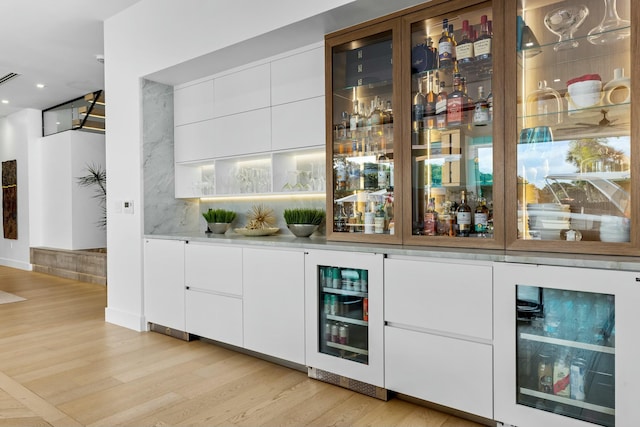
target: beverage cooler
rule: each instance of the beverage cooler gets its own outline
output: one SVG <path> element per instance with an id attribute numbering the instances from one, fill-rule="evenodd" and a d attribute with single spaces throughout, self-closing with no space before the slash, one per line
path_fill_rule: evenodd
<path id="1" fill-rule="evenodd" d="M 497 264 L 495 268 L 494 306 L 495 310 L 495 419 L 517 427 L 561 426 L 636 426 L 640 410 L 637 400 L 637 392 L 640 382 L 637 310 L 640 294 L 640 273 L 582 268 L 558 267 L 516 264 Z"/>
<path id="2" fill-rule="evenodd" d="M 383 357 L 383 255 L 377 254 L 321 251 L 310 251 L 306 256 L 305 263 L 306 337 L 306 358 L 310 376 L 379 397 L 384 386 Z"/>

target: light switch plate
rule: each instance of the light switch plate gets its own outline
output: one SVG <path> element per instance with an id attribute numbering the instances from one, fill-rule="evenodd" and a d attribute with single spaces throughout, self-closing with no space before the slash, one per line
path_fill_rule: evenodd
<path id="1" fill-rule="evenodd" d="M 133 201 L 131 200 L 124 200 L 122 206 L 122 210 L 124 214 L 133 214 L 134 212 Z"/>

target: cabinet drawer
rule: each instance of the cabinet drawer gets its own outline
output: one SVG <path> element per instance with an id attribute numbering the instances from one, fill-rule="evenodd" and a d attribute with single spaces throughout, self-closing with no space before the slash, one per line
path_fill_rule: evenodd
<path id="1" fill-rule="evenodd" d="M 320 96 L 324 94 L 324 47 L 319 47 L 278 60 L 271 62 L 271 105 L 277 105 Z"/>
<path id="2" fill-rule="evenodd" d="M 492 267 L 487 265 L 468 265 L 443 262 L 396 259 L 385 259 L 385 321 L 408 325 L 426 329 L 490 340 L 492 339 Z"/>
<path id="3" fill-rule="evenodd" d="M 219 117 L 262 108 L 270 107 L 270 64 L 264 64 L 259 66 L 253 67 L 220 77 L 214 80 L 214 113 L 215 117 Z M 236 130 L 239 132 L 247 130 L 243 128 Z"/>
<path id="4" fill-rule="evenodd" d="M 476 343 L 385 326 L 385 385 L 387 389 L 491 419 L 493 418 L 493 392 L 492 345 Z"/>
<path id="5" fill-rule="evenodd" d="M 325 99 L 323 95 L 319 97 L 272 107 L 272 150 L 278 150 L 318 146 L 322 146 L 325 142 Z"/>
<path id="6" fill-rule="evenodd" d="M 213 80 L 206 81 L 174 90 L 174 125 L 177 126 L 213 118 L 214 117 Z"/>
<path id="7" fill-rule="evenodd" d="M 186 290 L 186 328 L 188 333 L 237 346 L 241 347 L 243 345 L 242 304 L 241 298 L 231 297 L 190 290 Z"/>
<path id="8" fill-rule="evenodd" d="M 238 296 L 242 296 L 242 249 L 233 247 L 194 243 L 186 244 L 185 251 L 185 283 L 187 287 Z"/>

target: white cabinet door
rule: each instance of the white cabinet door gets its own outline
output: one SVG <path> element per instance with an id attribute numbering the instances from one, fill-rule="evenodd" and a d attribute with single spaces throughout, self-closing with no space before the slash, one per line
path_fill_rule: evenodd
<path id="1" fill-rule="evenodd" d="M 385 321 L 439 332 L 488 340 L 493 338 L 493 318 L 492 302 L 493 276 L 491 264 L 483 265 L 456 263 L 445 261 L 433 261 L 398 259 L 387 258 L 385 262 Z"/>
<path id="2" fill-rule="evenodd" d="M 640 272 L 500 263 L 496 263 L 494 291 L 495 323 L 496 330 L 494 345 L 495 420 L 522 427 L 556 426 L 567 427 L 585 427 L 596 425 L 576 418 L 586 417 L 602 425 L 606 416 L 613 416 L 611 425 L 624 426 L 635 426 L 640 416 L 637 391 L 640 384 L 640 347 L 638 343 L 638 302 L 640 298 Z M 572 355 L 583 357 L 587 365 L 582 398 L 571 397 L 571 380 L 568 386 L 570 393 L 569 397 L 541 391 L 538 370 L 542 360 L 556 357 L 567 351 Z M 538 315 L 529 318 L 530 307 L 541 307 Z M 536 305 L 525 303 L 535 300 L 537 294 L 539 298 Z M 571 417 L 558 413 L 574 413 Z M 581 305 L 586 309 L 581 316 Z M 543 291 L 535 294 L 531 289 Z M 604 311 L 606 315 L 598 322 Z"/>
<path id="3" fill-rule="evenodd" d="M 185 331 L 185 298 L 184 275 L 184 242 L 179 240 L 144 239 L 144 309 L 146 321 L 181 331 Z"/>
<path id="4" fill-rule="evenodd" d="M 492 372 L 493 354 L 492 345 L 472 342 L 392 327 L 385 327 L 385 385 L 387 389 L 490 419 L 493 419 L 493 377 Z"/>
<path id="5" fill-rule="evenodd" d="M 211 158 L 215 153 L 214 128 L 214 120 L 206 120 L 204 121 L 178 126 L 174 128 L 174 159 L 177 163 L 201 160 Z"/>
<path id="6" fill-rule="evenodd" d="M 213 79 L 180 88 L 174 90 L 174 126 L 206 120 L 214 117 L 214 104 Z"/>
<path id="7" fill-rule="evenodd" d="M 214 79 L 214 113 L 215 117 L 219 117 L 264 108 L 270 106 L 270 64 L 268 63 L 233 73 Z"/>
<path id="8" fill-rule="evenodd" d="M 326 142 L 325 137 L 325 100 L 324 96 L 293 102 L 272 107 L 272 150 L 279 150 L 317 146 L 321 146 Z"/>
<path id="9" fill-rule="evenodd" d="M 242 299 L 238 297 L 226 296 L 193 290 L 193 289 L 186 290 L 186 331 L 191 334 L 241 347 L 243 346 L 242 329 Z"/>
<path id="10" fill-rule="evenodd" d="M 242 248 L 217 245 L 212 245 L 207 243 L 189 242 L 185 248 L 185 283 L 188 288 L 235 296 L 242 296 Z"/>
<path id="11" fill-rule="evenodd" d="M 271 111 L 270 107 L 218 118 L 213 121 L 212 140 L 212 152 L 210 157 L 225 157 L 248 154 L 268 152 L 271 148 Z"/>
<path id="12" fill-rule="evenodd" d="M 271 89 L 272 105 L 278 105 L 308 98 L 317 97 L 324 94 L 324 47 L 321 46 L 307 51 L 292 55 L 282 59 L 276 60 L 271 63 Z"/>
<path id="13" fill-rule="evenodd" d="M 305 364 L 304 307 L 304 252 L 279 250 L 243 248 L 243 275 L 244 293 L 243 298 L 244 312 L 244 344 L 247 349 L 301 364 Z"/>

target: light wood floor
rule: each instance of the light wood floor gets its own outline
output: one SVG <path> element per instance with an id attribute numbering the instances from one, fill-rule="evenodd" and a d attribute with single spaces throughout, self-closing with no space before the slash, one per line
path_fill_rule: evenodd
<path id="1" fill-rule="evenodd" d="M 0 426 L 172 426 L 177 425 L 222 426 L 387 426 L 472 427 L 480 425 L 395 398 L 385 402 L 309 378 L 304 373 L 202 341 L 186 342 L 156 333 L 139 333 L 104 322 L 106 287 L 0 266 L 0 289 L 24 297 L 26 301 L 0 305 Z"/>

